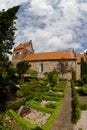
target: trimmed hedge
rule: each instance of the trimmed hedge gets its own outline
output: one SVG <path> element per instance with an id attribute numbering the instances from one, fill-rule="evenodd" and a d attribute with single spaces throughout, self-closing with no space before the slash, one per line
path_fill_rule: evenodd
<path id="1" fill-rule="evenodd" d="M 76 91 L 76 89 L 75 89 L 73 81 L 71 81 L 72 91 L 72 122 L 74 123 L 78 123 L 76 122 L 80 119 L 81 115 L 81 112 L 79 103 Z"/>
<path id="2" fill-rule="evenodd" d="M 6 108 L 8 109 L 6 110 L 13 109 L 11 110 L 15 110 L 19 109 L 20 106 L 25 104 L 25 99 L 22 99 L 22 100 L 14 102 L 15 103 L 11 103 L 7 104 Z"/>
<path id="3" fill-rule="evenodd" d="M 59 112 L 64 98 L 60 98 L 60 99 L 57 106 L 52 115 L 47 122 L 42 128 L 45 130 L 50 130 L 53 124 L 53 123 L 55 120 Z M 66 94 L 67 90 L 67 84 L 64 90 L 64 96 Z"/>
<path id="4" fill-rule="evenodd" d="M 41 107 L 39 103 L 37 101 L 31 100 L 27 102 L 26 101 L 26 105 L 28 105 L 30 107 L 42 112 L 51 113 L 53 113 L 53 109 L 51 108 Z"/>
<path id="5" fill-rule="evenodd" d="M 61 100 L 60 99 L 60 97 L 47 96 L 46 97 L 45 95 L 44 100 L 57 101 Z"/>
<path id="6" fill-rule="evenodd" d="M 80 104 L 80 109 L 83 110 L 87 110 L 87 104 Z"/>
<path id="7" fill-rule="evenodd" d="M 10 117 L 11 117 L 21 126 L 22 130 L 31 130 L 36 128 L 36 125 L 32 124 L 28 121 L 24 119 L 19 115 L 12 110 L 9 110 L 8 113 Z"/>
<path id="8" fill-rule="evenodd" d="M 52 115 L 47 122 L 42 128 L 42 129 L 46 130 L 50 130 L 52 126 L 52 125 L 56 118 L 60 110 L 62 103 L 63 99 L 61 99 L 58 103 L 58 104 Z"/>

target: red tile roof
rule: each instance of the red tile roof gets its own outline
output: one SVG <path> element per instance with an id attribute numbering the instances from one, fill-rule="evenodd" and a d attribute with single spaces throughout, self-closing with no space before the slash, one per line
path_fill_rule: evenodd
<path id="1" fill-rule="evenodd" d="M 31 61 L 38 61 L 51 60 L 64 59 L 76 59 L 75 55 L 74 55 L 73 51 L 66 51 L 62 52 L 49 52 L 41 53 L 31 54 L 27 56 L 24 60 Z"/>
<path id="2" fill-rule="evenodd" d="M 85 61 L 85 57 L 84 54 L 76 54 L 76 58 L 78 63 L 81 63 L 81 58 L 84 58 Z"/>
<path id="3" fill-rule="evenodd" d="M 15 49 L 14 47 L 14 51 L 18 50 L 23 49 L 29 44 L 33 44 L 32 43 L 31 39 L 30 41 L 25 43 L 20 43 Z"/>

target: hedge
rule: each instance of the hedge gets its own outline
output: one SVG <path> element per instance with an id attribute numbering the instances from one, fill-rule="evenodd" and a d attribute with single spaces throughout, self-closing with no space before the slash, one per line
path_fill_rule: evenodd
<path id="1" fill-rule="evenodd" d="M 36 125 L 32 124 L 28 121 L 24 119 L 19 115 L 12 110 L 10 109 L 8 112 L 9 116 L 11 117 L 21 126 L 22 130 L 31 130 L 36 128 Z"/>
<path id="2" fill-rule="evenodd" d="M 74 123 L 78 123 L 76 122 L 80 119 L 81 115 L 81 112 L 79 103 L 76 91 L 76 89 L 75 89 L 73 81 L 71 81 L 72 93 L 72 122 Z"/>
<path id="3" fill-rule="evenodd" d="M 11 110 L 15 110 L 19 109 L 20 106 L 25 104 L 25 99 L 22 99 L 22 100 L 14 102 L 15 103 L 11 103 L 7 104 L 6 108 L 8 109 L 6 110 L 13 109 Z"/>
<path id="4" fill-rule="evenodd" d="M 60 110 L 63 100 L 64 99 L 60 99 L 60 101 L 59 101 L 57 106 L 52 115 L 47 122 L 42 128 L 42 129 L 46 130 L 50 130 L 52 126 L 52 125 L 56 118 Z"/>
<path id="5" fill-rule="evenodd" d="M 61 100 L 60 99 L 60 97 L 47 96 L 44 96 L 44 100 L 57 101 Z"/>
<path id="6" fill-rule="evenodd" d="M 83 110 L 87 110 L 87 104 L 80 104 L 80 109 Z"/>
<path id="7" fill-rule="evenodd" d="M 31 100 L 27 102 L 26 101 L 26 105 L 28 105 L 30 107 L 39 111 L 48 113 L 52 114 L 53 113 L 53 109 L 51 108 L 41 107 L 39 103 L 37 101 Z"/>
<path id="8" fill-rule="evenodd" d="M 59 112 L 64 98 L 59 98 L 58 96 L 58 99 L 59 101 L 57 106 L 52 115 L 47 122 L 42 128 L 45 130 L 50 130 L 53 124 L 53 123 L 55 120 Z M 66 94 L 67 90 L 67 81 L 66 83 L 66 87 L 64 89 L 64 96 Z"/>

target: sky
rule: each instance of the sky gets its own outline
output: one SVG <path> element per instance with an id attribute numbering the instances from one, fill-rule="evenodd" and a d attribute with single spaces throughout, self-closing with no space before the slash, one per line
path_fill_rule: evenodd
<path id="1" fill-rule="evenodd" d="M 20 7 L 16 15 L 17 15 L 18 19 L 17 18 L 16 25 L 17 31 L 15 31 L 15 48 L 18 44 L 32 40 L 33 46 L 34 49 L 36 53 L 42 52 L 53 51 L 57 51 L 68 50 L 74 48 L 77 53 L 82 53 L 86 48 L 87 50 L 87 0 L 0 0 L 0 11 L 3 9 L 7 9 L 17 5 L 20 5 Z"/>

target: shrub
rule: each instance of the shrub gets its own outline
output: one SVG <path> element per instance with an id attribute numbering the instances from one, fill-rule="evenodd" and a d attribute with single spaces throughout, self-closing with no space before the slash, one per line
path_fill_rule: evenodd
<path id="1" fill-rule="evenodd" d="M 52 71 L 46 74 L 48 80 L 52 85 L 57 84 L 58 80 L 58 72 L 54 71 Z"/>
<path id="2" fill-rule="evenodd" d="M 72 102 L 72 121 L 73 123 L 77 123 L 77 122 L 80 118 L 81 114 L 80 107 L 77 95 L 74 85 L 73 81 L 71 81 L 72 91 L 72 99 L 73 97 Z"/>
<path id="3" fill-rule="evenodd" d="M 23 95 L 24 96 L 28 96 L 29 94 L 29 90 L 30 92 L 29 87 L 29 83 L 27 82 L 25 83 L 21 83 L 20 86 L 20 90 Z"/>
<path id="4" fill-rule="evenodd" d="M 80 109 L 83 110 L 87 110 L 87 104 L 80 104 Z"/>
<path id="5" fill-rule="evenodd" d="M 17 90 L 16 94 L 17 96 L 17 97 L 21 98 L 19 97 L 23 97 L 23 93 L 19 90 Z"/>
<path id="6" fill-rule="evenodd" d="M 40 106 L 40 105 L 37 101 L 31 100 L 27 102 L 26 101 L 26 105 L 28 105 L 30 107 L 42 112 L 51 113 L 53 112 L 53 109 Z"/>
<path id="7" fill-rule="evenodd" d="M 10 109 L 15 110 L 19 109 L 20 106 L 25 104 L 25 99 L 22 99 L 22 100 L 14 102 L 15 103 L 11 103 L 7 104 L 7 109 Z"/>
<path id="8" fill-rule="evenodd" d="M 36 78 L 37 76 L 37 71 L 30 69 L 27 71 L 27 75 L 28 73 L 31 77 Z"/>
<path id="9" fill-rule="evenodd" d="M 87 85 L 84 85 L 78 89 L 77 92 L 81 95 L 86 96 L 87 94 Z"/>
<path id="10" fill-rule="evenodd" d="M 54 121 L 56 118 L 58 114 L 58 113 L 60 110 L 62 103 L 63 100 L 60 100 L 59 103 L 58 103 L 56 108 L 49 119 L 46 123 L 42 128 L 45 130 L 50 130 Z"/>
<path id="11" fill-rule="evenodd" d="M 14 119 L 15 119 L 16 122 L 21 126 L 22 130 L 31 130 L 36 128 L 36 125 L 32 124 L 28 121 L 24 119 L 19 115 L 13 111 L 11 110 L 10 109 L 8 113 L 10 116 L 11 117 Z"/>
<path id="12" fill-rule="evenodd" d="M 44 100 L 57 101 L 61 100 L 60 99 L 60 97 L 47 96 L 44 96 Z"/>
<path id="13" fill-rule="evenodd" d="M 45 106 L 48 108 L 54 108 L 52 109 L 56 108 L 57 104 L 57 103 L 48 102 Z"/>

